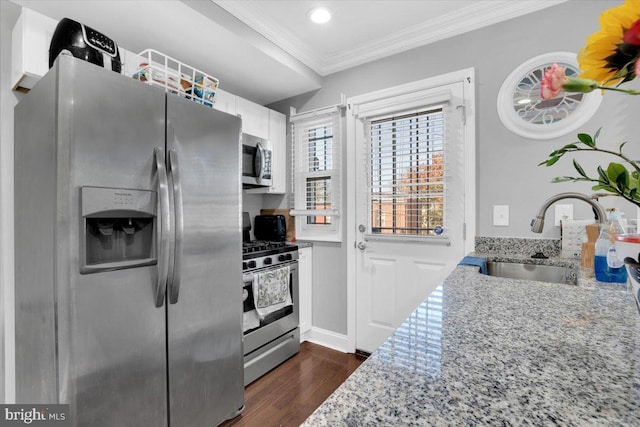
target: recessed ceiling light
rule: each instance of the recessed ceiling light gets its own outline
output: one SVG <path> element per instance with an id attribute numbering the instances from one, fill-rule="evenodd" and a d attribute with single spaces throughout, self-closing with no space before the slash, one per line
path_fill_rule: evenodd
<path id="1" fill-rule="evenodd" d="M 331 18 L 331 12 L 326 8 L 322 7 L 318 7 L 313 9 L 309 13 L 309 18 L 312 22 L 316 23 L 321 24 L 328 22 Z"/>

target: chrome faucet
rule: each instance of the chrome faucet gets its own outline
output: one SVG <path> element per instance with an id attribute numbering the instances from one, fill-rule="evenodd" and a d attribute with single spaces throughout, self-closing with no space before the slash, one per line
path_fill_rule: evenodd
<path id="1" fill-rule="evenodd" d="M 537 233 L 541 233 L 543 229 L 545 213 L 550 206 L 557 201 L 564 199 L 570 199 L 570 198 L 582 200 L 590 204 L 593 208 L 596 218 L 595 218 L 598 223 L 604 223 L 607 216 L 605 208 L 592 198 L 580 193 L 566 192 L 568 193 L 561 193 L 551 197 L 545 201 L 538 214 L 531 222 L 531 231 Z"/>

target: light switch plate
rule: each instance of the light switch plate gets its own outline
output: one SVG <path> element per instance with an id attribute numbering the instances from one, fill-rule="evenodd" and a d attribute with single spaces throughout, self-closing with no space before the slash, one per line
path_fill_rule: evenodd
<path id="1" fill-rule="evenodd" d="M 560 220 L 573 220 L 573 204 L 555 204 L 555 215 L 554 226 L 560 226 Z"/>
<path id="2" fill-rule="evenodd" d="M 493 226 L 509 226 L 509 205 L 494 205 L 493 220 Z"/>

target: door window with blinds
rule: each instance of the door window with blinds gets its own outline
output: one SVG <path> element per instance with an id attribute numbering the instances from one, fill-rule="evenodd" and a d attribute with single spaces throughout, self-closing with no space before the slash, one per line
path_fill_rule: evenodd
<path id="1" fill-rule="evenodd" d="M 368 122 L 369 144 L 369 189 L 370 229 L 372 234 L 428 236 L 442 235 L 444 231 L 445 213 L 445 160 L 445 119 L 443 106 L 436 106 L 414 112 L 372 119 Z"/>
<path id="2" fill-rule="evenodd" d="M 299 239 L 334 241 L 340 241 L 340 207 L 341 153 L 341 119 L 340 108 L 330 107 L 326 109 L 291 115 L 293 142 L 292 188 L 294 192 L 291 198 L 295 204 L 290 214 L 296 216 L 296 234 Z"/>

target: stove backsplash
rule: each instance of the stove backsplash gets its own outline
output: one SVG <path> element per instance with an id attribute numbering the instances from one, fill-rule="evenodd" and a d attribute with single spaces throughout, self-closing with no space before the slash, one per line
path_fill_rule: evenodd
<path id="1" fill-rule="evenodd" d="M 251 220 L 252 226 L 250 234 L 251 240 L 255 240 L 254 229 L 255 231 L 255 217 L 261 214 L 261 209 L 289 209 L 287 198 L 287 195 L 273 194 L 257 194 L 249 193 L 243 190 L 242 195 L 243 206 L 241 211 L 248 212 Z"/>
<path id="2" fill-rule="evenodd" d="M 242 199 L 243 203 L 242 212 L 248 212 L 250 218 L 251 224 L 250 239 L 255 241 L 254 229 L 255 231 L 255 216 L 260 215 L 260 211 L 264 206 L 264 199 L 265 197 L 261 194 L 248 194 L 244 190 Z"/>

